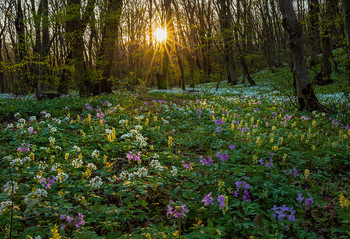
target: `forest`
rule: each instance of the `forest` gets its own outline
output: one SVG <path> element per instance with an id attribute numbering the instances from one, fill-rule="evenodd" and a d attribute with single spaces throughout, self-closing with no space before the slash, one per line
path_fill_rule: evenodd
<path id="1" fill-rule="evenodd" d="M 350 0 L 0 0 L 0 238 L 53 239 L 124 238 L 350 238 Z"/>

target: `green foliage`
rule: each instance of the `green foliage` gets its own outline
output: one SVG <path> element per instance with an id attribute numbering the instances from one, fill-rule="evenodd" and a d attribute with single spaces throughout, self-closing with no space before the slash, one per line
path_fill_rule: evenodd
<path id="1" fill-rule="evenodd" d="M 0 225 L 3 230 L 2 235 L 9 235 L 9 224 L 12 208 L 2 202 L 12 201 L 8 182 L 12 180 L 17 183 L 13 196 L 13 237 L 51 237 L 55 224 L 62 238 L 291 238 L 345 237 L 349 235 L 349 208 L 344 201 L 340 202 L 339 196 L 342 192 L 347 200 L 350 196 L 348 181 L 350 131 L 347 127 L 348 113 L 336 115 L 326 115 L 319 112 L 298 112 L 284 96 L 265 85 L 249 88 L 240 85 L 229 88 L 227 84 L 219 91 L 210 92 L 215 83 L 200 86 L 207 91 L 196 94 L 161 92 L 146 94 L 142 82 L 134 94 L 127 91 L 116 91 L 114 95 L 80 98 L 72 94 L 50 100 L 4 98 L 0 102 L 0 159 L 2 166 L 0 179 L 2 207 L 0 217 Z M 281 221 L 273 215 L 275 207 L 293 207 L 295 221 L 284 217 Z M 237 189 L 237 181 L 249 183 L 249 200 L 243 200 L 244 192 Z M 331 86 L 317 88 L 318 94 L 336 97 L 336 90 Z M 288 69 L 273 74 L 267 71 L 263 73 L 266 78 L 286 78 Z M 188 210 L 185 217 L 175 217 L 174 209 L 180 210 L 184 204 Z M 312 198 L 312 204 L 296 201 L 300 192 L 304 198 Z M 204 205 L 204 198 L 211 193 L 213 205 Z M 201 157 L 214 160 L 210 165 L 206 165 Z M 225 199 L 223 207 L 218 201 L 219 195 Z M 219 158 L 218 154 L 227 154 L 227 159 Z M 333 103 L 348 109 L 343 102 Z M 51 182 L 47 178 L 58 177 Z"/>

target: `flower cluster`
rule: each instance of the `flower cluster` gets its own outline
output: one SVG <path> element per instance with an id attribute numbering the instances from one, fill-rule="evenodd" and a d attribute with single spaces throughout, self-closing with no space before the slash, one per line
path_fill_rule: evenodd
<path id="1" fill-rule="evenodd" d="M 66 224 L 62 224 L 61 229 L 64 230 L 70 224 L 74 224 L 75 228 L 79 228 L 81 226 L 85 225 L 85 222 L 83 218 L 84 217 L 80 212 L 77 217 L 74 220 L 74 217 L 69 216 L 65 214 L 60 215 L 60 219 L 66 221 Z"/>
<path id="2" fill-rule="evenodd" d="M 4 188 L 4 192 L 8 194 L 9 195 L 13 194 L 12 193 L 14 194 L 18 189 L 19 188 L 17 183 L 11 180 L 7 182 L 3 187 Z"/>
<path id="3" fill-rule="evenodd" d="M 200 160 L 201 158 L 202 165 L 210 166 L 213 161 L 209 155 L 208 158 L 209 159 L 205 159 L 203 156 L 199 156 Z"/>
<path id="4" fill-rule="evenodd" d="M 139 168 L 138 169 L 136 172 L 130 173 L 126 171 L 122 171 L 120 174 L 119 179 L 122 180 L 127 178 L 129 181 L 133 178 L 137 176 L 137 177 L 141 178 L 142 177 L 146 177 L 148 173 L 147 169 L 143 167 Z"/>
<path id="5" fill-rule="evenodd" d="M 296 200 L 300 203 L 302 203 L 304 201 L 306 205 L 307 205 L 311 206 L 313 202 L 313 199 L 310 194 L 310 198 L 306 198 L 302 197 L 302 193 L 299 193 L 297 198 Z"/>
<path id="6" fill-rule="evenodd" d="M 172 216 L 175 218 L 184 218 L 186 217 L 186 213 L 190 210 L 188 210 L 186 205 L 181 203 L 181 205 L 174 205 L 176 204 L 172 201 L 170 201 L 168 206 L 167 207 L 167 211 L 166 215 L 167 217 Z"/>
<path id="7" fill-rule="evenodd" d="M 100 154 L 100 152 L 98 150 L 94 150 L 91 155 L 92 159 L 93 158 L 99 159 L 98 158 Z"/>
<path id="8" fill-rule="evenodd" d="M 183 162 L 182 160 L 183 167 L 187 170 L 193 169 L 192 168 L 191 162 L 190 161 L 187 165 L 184 160 Z"/>
<path id="9" fill-rule="evenodd" d="M 237 199 L 240 196 L 238 195 L 243 195 L 242 199 L 247 202 L 251 201 L 250 200 L 250 198 L 248 190 L 250 189 L 250 185 L 244 181 L 237 181 L 236 183 L 235 181 L 236 187 L 236 191 L 234 191 L 234 194 Z"/>
<path id="10" fill-rule="evenodd" d="M 211 191 L 208 195 L 206 195 L 202 201 L 202 203 L 203 201 L 205 206 L 212 204 L 210 205 L 214 205 L 213 201 L 214 203 L 214 200 L 212 196 L 211 197 L 212 193 Z"/>
<path id="11" fill-rule="evenodd" d="M 280 222 L 282 222 L 284 218 L 286 218 L 290 221 L 295 221 L 295 212 L 292 207 L 287 207 L 284 205 L 281 207 L 276 207 L 276 205 L 274 205 L 274 207 L 270 210 L 274 210 L 273 217 L 277 217 Z"/>
<path id="12" fill-rule="evenodd" d="M 160 163 L 159 161 L 154 159 L 154 160 L 151 161 L 150 166 L 150 167 L 155 168 L 156 171 L 161 171 L 159 172 L 163 171 L 163 167 Z"/>
<path id="13" fill-rule="evenodd" d="M 127 158 L 129 162 L 133 160 L 134 161 L 140 162 L 141 160 L 141 154 L 140 150 L 137 154 L 135 154 L 131 151 L 129 151 L 128 155 L 127 153 Z"/>
<path id="14" fill-rule="evenodd" d="M 217 151 L 216 156 L 218 158 L 222 161 L 228 160 L 229 159 L 229 155 L 230 154 L 226 153 L 225 154 L 220 151 Z"/>
<path id="15" fill-rule="evenodd" d="M 26 148 L 25 146 L 24 148 L 24 144 L 22 144 L 22 147 L 18 147 L 17 150 L 20 152 L 29 152 L 30 150 L 30 144 L 27 144 Z"/>
<path id="16" fill-rule="evenodd" d="M 212 196 L 212 192 L 211 192 L 205 196 L 202 200 L 202 203 L 203 201 L 205 206 L 210 205 L 214 205 L 214 198 Z M 225 208 L 226 204 L 226 200 L 224 196 L 225 195 L 219 195 L 217 198 L 217 200 L 219 203 L 220 208 L 223 209 Z"/>
<path id="17" fill-rule="evenodd" d="M 349 199 L 345 198 L 344 194 L 342 192 L 339 196 L 339 199 L 340 205 L 342 208 L 347 207 L 349 207 L 350 206 L 350 202 Z"/>
<path id="18" fill-rule="evenodd" d="M 273 159 L 272 161 L 271 157 L 269 161 L 265 161 L 261 158 L 258 162 L 262 165 L 264 165 L 266 167 L 271 168 L 272 167 Z"/>
<path id="19" fill-rule="evenodd" d="M 169 172 L 173 175 L 171 176 L 175 176 L 177 173 L 177 168 L 174 166 L 172 166 L 172 170 Z"/>
<path id="20" fill-rule="evenodd" d="M 57 177 L 52 177 L 52 179 L 49 178 L 51 177 L 46 178 L 42 177 L 39 182 L 45 187 L 45 189 L 49 188 L 50 190 L 52 183 L 53 185 L 56 181 L 54 180 L 57 180 Z"/>
<path id="21" fill-rule="evenodd" d="M 101 178 L 97 176 L 95 177 L 90 180 L 90 185 L 93 189 L 100 188 L 100 187 L 103 183 Z"/>
<path id="22" fill-rule="evenodd" d="M 285 174 L 286 172 L 288 176 L 289 175 L 291 174 L 295 177 L 297 177 L 298 173 L 297 169 L 295 168 L 291 169 L 289 171 L 285 170 L 284 169 Z"/>

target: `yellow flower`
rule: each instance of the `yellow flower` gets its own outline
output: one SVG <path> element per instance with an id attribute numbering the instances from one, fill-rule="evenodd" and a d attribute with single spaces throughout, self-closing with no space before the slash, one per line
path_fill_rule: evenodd
<path id="1" fill-rule="evenodd" d="M 68 160 L 69 156 L 69 153 L 65 153 L 65 160 Z"/>
<path id="2" fill-rule="evenodd" d="M 345 197 L 342 192 L 339 197 L 340 205 L 342 208 L 347 207 L 349 207 L 350 203 L 349 199 L 345 198 Z"/>
<path id="3" fill-rule="evenodd" d="M 307 169 L 305 169 L 304 174 L 304 175 L 307 180 L 310 174 L 310 171 Z"/>
<path id="4" fill-rule="evenodd" d="M 49 238 L 51 239 L 61 239 L 61 235 L 60 237 L 58 230 L 57 225 L 56 225 L 51 229 L 52 237 Z"/>

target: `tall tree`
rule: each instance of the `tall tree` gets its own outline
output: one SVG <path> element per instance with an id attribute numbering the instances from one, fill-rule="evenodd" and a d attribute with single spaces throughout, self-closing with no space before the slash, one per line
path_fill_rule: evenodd
<path id="1" fill-rule="evenodd" d="M 289 36 L 289 46 L 292 54 L 293 62 L 293 72 L 295 76 L 296 90 L 299 107 L 299 110 L 303 110 L 305 109 L 312 110 L 316 110 L 321 108 L 313 89 L 312 84 L 310 83 L 308 70 L 305 63 L 305 53 L 303 36 L 301 27 L 299 23 L 293 7 L 293 4 L 291 0 L 279 0 L 279 4 L 281 12 L 283 16 L 283 25 Z"/>
<path id="2" fill-rule="evenodd" d="M 102 34 L 102 38 L 101 45 L 99 51 L 99 60 L 98 67 L 102 72 L 102 80 L 94 86 L 94 94 L 105 93 L 112 93 L 112 79 L 115 75 L 113 73 L 113 68 L 115 67 L 116 59 L 117 42 L 119 35 L 119 29 L 120 18 L 122 10 L 123 2 L 122 0 L 109 0 L 107 3 L 107 10 L 106 19 Z"/>
<path id="3" fill-rule="evenodd" d="M 238 81 L 236 75 L 234 56 L 234 41 L 232 29 L 232 21 L 233 19 L 231 9 L 230 0 L 218 0 L 219 15 L 219 19 L 221 31 L 223 36 L 224 46 L 224 56 L 227 74 L 228 82 L 233 85 L 237 84 Z"/>
<path id="4" fill-rule="evenodd" d="M 348 59 L 348 63 L 349 79 L 349 85 L 350 83 L 350 1 L 348 0 L 343 0 L 343 4 L 344 20 L 344 29 L 347 42 Z"/>
<path id="5" fill-rule="evenodd" d="M 95 0 L 88 0 L 88 2 L 85 11 L 81 15 L 82 8 L 82 4 L 81 0 L 67 0 L 67 11 L 68 15 L 67 28 L 68 37 L 70 44 L 71 51 L 70 55 L 74 64 L 74 77 L 78 86 L 80 96 L 86 96 L 90 94 L 92 90 L 91 83 L 87 71 L 87 67 L 84 60 L 84 38 L 83 38 L 90 16 L 93 12 Z"/>
<path id="6" fill-rule="evenodd" d="M 319 36 L 320 38 L 319 27 L 319 15 L 320 11 L 319 4 L 319 0 L 308 0 L 309 12 L 309 27 L 308 25 L 309 31 L 309 40 L 311 60 L 310 61 L 310 67 L 314 67 L 317 63 L 317 55 L 319 54 L 320 50 L 320 43 Z"/>

